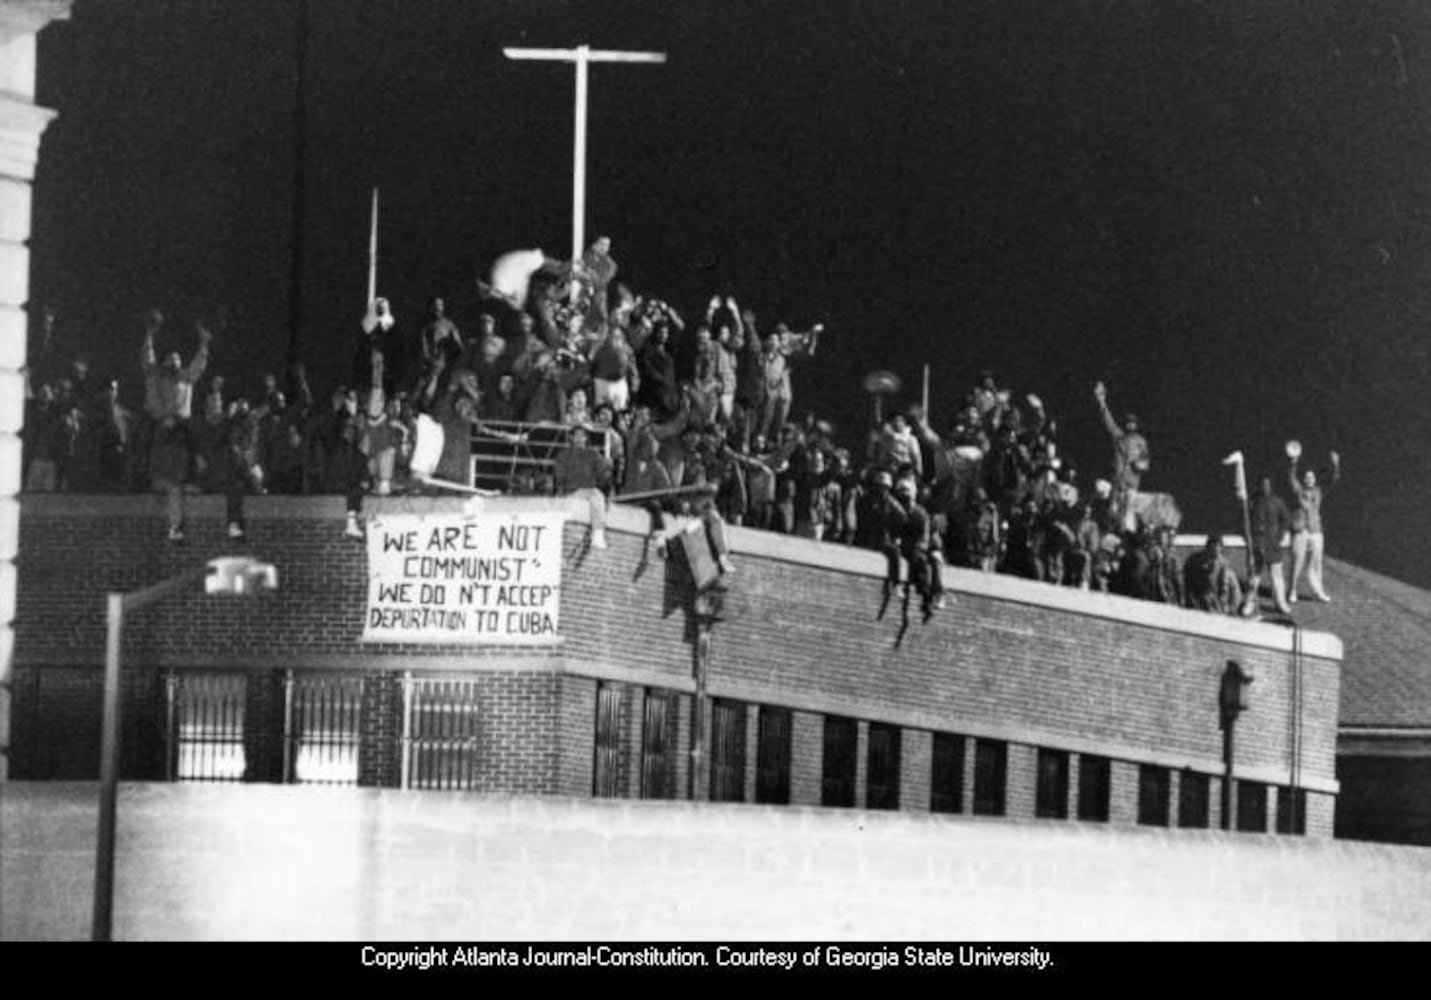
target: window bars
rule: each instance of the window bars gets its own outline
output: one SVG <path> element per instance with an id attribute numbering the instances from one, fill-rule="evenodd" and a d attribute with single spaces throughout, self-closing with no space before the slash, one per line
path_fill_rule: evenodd
<path id="1" fill-rule="evenodd" d="M 304 784 L 358 785 L 360 753 L 374 751 L 383 738 L 377 733 L 365 734 L 363 711 L 364 676 L 296 671 L 214 672 L 172 669 L 166 676 L 167 778 L 180 781 L 264 781 Z M 402 681 L 401 726 L 396 742 L 401 788 L 467 790 L 480 788 L 481 699 L 476 681 L 405 676 Z"/>

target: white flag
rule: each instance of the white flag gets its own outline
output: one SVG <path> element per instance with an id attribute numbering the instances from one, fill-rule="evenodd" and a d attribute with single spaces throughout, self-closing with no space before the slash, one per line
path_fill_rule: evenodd
<path id="1" fill-rule="evenodd" d="M 512 251 L 497 259 L 491 268 L 490 284 L 495 295 L 504 298 L 520 311 L 525 307 L 531 278 L 543 265 L 546 258 L 540 249 Z"/>
<path id="2" fill-rule="evenodd" d="M 1245 502 L 1248 498 L 1248 494 L 1244 466 L 1244 460 L 1242 452 L 1238 449 L 1223 460 L 1223 465 L 1235 465 L 1235 492 L 1238 499 Z"/>

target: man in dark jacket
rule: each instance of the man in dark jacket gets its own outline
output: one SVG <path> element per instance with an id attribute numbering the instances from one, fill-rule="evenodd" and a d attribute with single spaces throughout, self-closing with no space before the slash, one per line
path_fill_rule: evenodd
<path id="1" fill-rule="evenodd" d="M 586 500 L 590 507 L 591 548 L 606 549 L 605 529 L 606 500 L 604 492 L 611 484 L 611 463 L 600 451 L 590 445 L 588 432 L 583 426 L 576 426 L 570 430 L 569 446 L 557 453 L 552 473 L 557 494 L 570 494 Z"/>
<path id="2" fill-rule="evenodd" d="M 1184 574 L 1185 587 L 1188 606 L 1217 613 L 1236 614 L 1241 601 L 1241 589 L 1236 576 L 1223 554 L 1223 541 L 1221 535 L 1209 534 L 1204 549 L 1187 558 Z"/>
<path id="3" fill-rule="evenodd" d="M 904 478 L 895 487 L 894 494 L 903 509 L 904 519 L 898 534 L 899 550 L 908 567 L 907 587 L 912 587 L 921 598 L 923 614 L 927 620 L 933 611 L 944 607 L 939 535 L 933 529 L 931 516 L 916 498 L 916 487 L 913 481 Z"/>
<path id="4" fill-rule="evenodd" d="M 1269 576 L 1276 609 L 1287 615 L 1291 610 L 1287 600 L 1283 553 L 1283 539 L 1290 531 L 1291 517 L 1287 504 L 1273 490 L 1270 476 L 1263 476 L 1259 483 L 1258 495 L 1252 499 L 1250 510 L 1255 573 L 1249 583 L 1242 614 L 1250 617 L 1257 612 L 1259 587 L 1263 576 Z"/>
<path id="5" fill-rule="evenodd" d="M 657 326 L 651 337 L 637 353 L 639 381 L 636 397 L 638 404 L 650 407 L 657 421 L 667 419 L 680 409 L 681 395 L 676 376 L 674 359 L 668 348 L 669 331 L 663 323 Z"/>

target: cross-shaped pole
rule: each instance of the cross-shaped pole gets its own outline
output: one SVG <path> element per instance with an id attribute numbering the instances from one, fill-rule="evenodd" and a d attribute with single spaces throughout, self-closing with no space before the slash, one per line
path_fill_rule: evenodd
<path id="1" fill-rule="evenodd" d="M 571 62 L 576 66 L 574 163 L 573 170 L 573 220 L 571 261 L 579 262 L 584 251 L 585 196 L 588 72 L 590 62 L 665 63 L 666 53 L 604 50 L 594 50 L 585 44 L 571 49 L 504 48 L 504 54 L 508 59 Z"/>

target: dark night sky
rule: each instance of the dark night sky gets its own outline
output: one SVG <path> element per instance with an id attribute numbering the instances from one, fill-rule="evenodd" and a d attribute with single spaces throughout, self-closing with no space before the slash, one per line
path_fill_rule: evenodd
<path id="1" fill-rule="evenodd" d="M 936 427 L 982 366 L 1019 392 L 1038 392 L 1061 418 L 1063 448 L 1087 478 L 1105 473 L 1109 451 L 1089 389 L 1106 379 L 1115 410 L 1137 410 L 1155 449 L 1151 486 L 1177 494 L 1191 530 L 1239 528 L 1223 455 L 1241 447 L 1257 470 L 1281 471 L 1283 441 L 1298 436 L 1312 455 L 1341 450 L 1348 479 L 1328 503 L 1329 553 L 1431 587 L 1431 526 L 1414 498 L 1431 493 L 1426 392 L 1431 295 L 1431 6 L 1409 0 L 896 2 L 309 0 L 301 349 L 321 389 L 345 367 L 365 292 L 368 190 L 380 181 L 383 199 L 381 291 L 414 320 L 427 296 L 445 293 L 461 323 L 476 311 L 472 278 L 504 250 L 535 246 L 563 255 L 569 243 L 572 69 L 503 59 L 502 45 L 650 48 L 668 52 L 666 66 L 596 66 L 592 73 L 588 233 L 610 233 L 624 279 L 695 314 L 712 291 L 732 288 L 767 321 L 829 319 L 830 337 L 796 376 L 796 404 L 834 418 L 848 442 L 860 441 L 870 408 L 858 385 L 864 371 L 890 367 L 916 389 L 921 363 L 931 364 Z M 158 303 L 173 320 L 223 308 L 228 320 L 212 369 L 248 385 L 283 363 L 288 343 L 298 5 L 290 0 L 77 0 L 73 17 L 41 36 L 39 101 L 61 112 L 47 134 L 35 190 L 32 299 L 57 307 L 56 357 L 82 351 L 136 385 L 137 312 Z"/>

